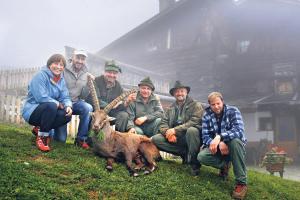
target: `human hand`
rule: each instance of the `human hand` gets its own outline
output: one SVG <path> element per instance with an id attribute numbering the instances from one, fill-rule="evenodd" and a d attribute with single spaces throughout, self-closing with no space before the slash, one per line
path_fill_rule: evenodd
<path id="1" fill-rule="evenodd" d="M 137 134 L 136 130 L 134 129 L 136 128 L 131 128 L 128 132 L 128 133 Z"/>
<path id="2" fill-rule="evenodd" d="M 114 107 L 113 105 L 113 109 L 116 109 L 119 105 L 123 104 L 123 101 L 119 101 Z"/>
<path id="3" fill-rule="evenodd" d="M 64 105 L 63 104 L 59 102 L 58 106 L 58 110 L 59 108 L 60 110 L 64 109 Z"/>
<path id="4" fill-rule="evenodd" d="M 176 139 L 175 133 L 176 134 L 175 130 L 176 129 L 172 128 L 167 130 L 165 135 L 167 140 L 169 141 L 169 138 L 173 138 L 173 139 L 170 140 L 172 141 L 175 139 L 172 137 L 174 135 Z"/>
<path id="5" fill-rule="evenodd" d="M 136 92 L 129 95 L 128 96 L 126 100 L 126 104 L 128 105 L 132 102 L 136 100 L 137 93 Z"/>
<path id="6" fill-rule="evenodd" d="M 170 136 L 169 136 L 167 140 L 168 140 L 168 142 L 172 143 L 176 143 L 177 141 L 176 135 L 172 135 Z"/>
<path id="7" fill-rule="evenodd" d="M 141 117 L 140 117 L 135 120 L 135 124 L 140 126 L 141 125 L 147 120 L 147 117 L 145 116 Z"/>
<path id="8" fill-rule="evenodd" d="M 70 107 L 66 107 L 66 111 L 65 109 L 66 113 L 66 116 L 71 116 L 72 114 L 72 108 Z"/>
<path id="9" fill-rule="evenodd" d="M 228 155 L 229 153 L 229 149 L 227 145 L 228 144 L 225 144 L 222 140 L 219 144 L 219 148 L 221 152 L 221 155 Z"/>
<path id="10" fill-rule="evenodd" d="M 212 154 L 215 154 L 217 152 L 217 148 L 219 144 L 221 139 L 220 135 L 216 135 L 216 137 L 214 138 L 210 144 L 209 148 Z"/>

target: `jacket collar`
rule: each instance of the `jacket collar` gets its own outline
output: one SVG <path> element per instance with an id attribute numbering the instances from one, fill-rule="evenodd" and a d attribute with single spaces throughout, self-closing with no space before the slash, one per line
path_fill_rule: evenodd
<path id="1" fill-rule="evenodd" d="M 210 116 L 215 118 L 215 114 L 212 110 L 210 106 L 205 109 L 206 111 Z M 223 113 L 223 118 L 227 110 L 228 109 L 226 104 L 224 104 Z"/>
<path id="2" fill-rule="evenodd" d="M 67 65 L 65 70 L 69 71 L 70 72 L 75 75 L 78 74 L 84 73 L 88 71 L 86 65 L 82 66 L 84 67 L 78 72 L 80 73 L 76 73 L 73 68 L 73 66 L 74 65 L 71 64 Z"/>
<path id="3" fill-rule="evenodd" d="M 192 101 L 193 103 L 193 99 L 191 97 L 187 96 L 184 105 L 183 103 L 183 107 L 184 107 L 188 106 Z M 177 107 L 178 106 L 176 102 L 176 100 L 172 105 L 173 107 Z"/>

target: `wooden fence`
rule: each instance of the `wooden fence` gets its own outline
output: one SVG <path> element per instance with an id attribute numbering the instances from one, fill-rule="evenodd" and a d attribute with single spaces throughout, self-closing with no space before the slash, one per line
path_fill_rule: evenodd
<path id="1" fill-rule="evenodd" d="M 26 123 L 22 117 L 21 109 L 23 101 L 22 97 L 20 97 L 9 95 L 0 95 L 0 121 L 15 124 L 24 124 Z M 72 116 L 72 120 L 68 124 L 68 137 L 72 137 L 73 138 L 75 137 L 77 133 L 77 129 L 79 122 L 79 117 L 77 116 Z"/>
<path id="2" fill-rule="evenodd" d="M 39 68 L 23 68 L 18 69 L 10 69 L 0 70 L 0 90 L 4 91 L 5 90 L 20 88 L 27 87 L 29 82 L 37 71 L 41 69 Z"/>

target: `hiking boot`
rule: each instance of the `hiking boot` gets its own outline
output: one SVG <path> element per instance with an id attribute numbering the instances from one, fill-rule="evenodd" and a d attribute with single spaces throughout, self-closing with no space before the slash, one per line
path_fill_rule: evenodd
<path id="1" fill-rule="evenodd" d="M 192 164 L 191 167 L 191 175 L 194 176 L 198 176 L 200 173 L 200 169 L 201 165 L 197 164 Z"/>
<path id="2" fill-rule="evenodd" d="M 183 164 L 188 164 L 188 159 L 187 154 L 182 154 L 184 155 L 180 155 L 180 156 L 182 160 L 182 164 L 185 165 Z"/>
<path id="3" fill-rule="evenodd" d="M 31 132 L 32 132 L 33 135 L 36 136 L 38 135 L 38 132 L 40 127 L 38 126 L 34 126 Z"/>
<path id="4" fill-rule="evenodd" d="M 77 138 L 75 140 L 75 144 L 74 142 L 75 145 L 80 147 L 84 149 L 89 149 L 90 147 L 85 140 L 81 140 Z"/>
<path id="5" fill-rule="evenodd" d="M 243 184 L 237 184 L 235 187 L 235 188 L 232 194 L 232 197 L 236 199 L 244 199 L 245 196 L 247 192 L 247 185 Z"/>
<path id="6" fill-rule="evenodd" d="M 49 145 L 48 145 L 50 141 L 49 139 L 50 137 L 41 136 L 37 136 L 36 139 L 36 145 L 38 149 L 44 152 L 46 152 L 50 151 L 50 149 Z"/>
<path id="7" fill-rule="evenodd" d="M 225 163 L 224 167 L 222 169 L 221 168 L 218 176 L 222 178 L 224 181 L 228 180 L 228 176 L 230 167 L 230 162 L 226 163 Z"/>

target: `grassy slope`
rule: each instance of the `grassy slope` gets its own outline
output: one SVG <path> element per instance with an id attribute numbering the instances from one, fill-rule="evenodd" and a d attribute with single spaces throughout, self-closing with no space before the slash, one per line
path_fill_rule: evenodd
<path id="1" fill-rule="evenodd" d="M 53 151 L 46 153 L 42 153 L 36 149 L 29 129 L 25 127 L 16 127 L 0 124 L 0 199 L 231 199 L 230 194 L 234 185 L 232 171 L 228 182 L 221 181 L 217 176 L 218 170 L 207 167 L 202 167 L 200 177 L 189 177 L 189 168 L 186 166 L 174 161 L 163 161 L 159 163 L 159 169 L 149 176 L 129 177 L 125 166 L 119 164 L 115 166 L 115 171 L 111 173 L 107 172 L 104 168 L 105 163 L 104 159 L 94 156 L 91 152 L 77 148 L 70 144 L 65 145 L 57 143 L 52 143 Z M 246 199 L 300 199 L 300 182 L 289 181 L 252 171 L 249 171 L 249 191 Z"/>

